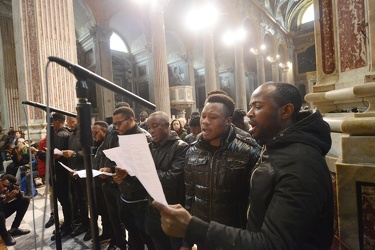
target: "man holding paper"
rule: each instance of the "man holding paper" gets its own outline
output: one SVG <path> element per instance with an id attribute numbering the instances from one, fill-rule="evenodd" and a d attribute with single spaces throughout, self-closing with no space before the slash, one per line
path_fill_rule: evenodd
<path id="1" fill-rule="evenodd" d="M 67 159 L 61 154 L 54 154 L 55 162 L 55 169 L 56 177 L 54 191 L 57 193 L 53 195 L 55 195 L 61 204 L 64 218 L 64 223 L 61 228 L 61 237 L 69 236 L 72 231 L 72 206 L 70 194 L 70 188 L 69 172 L 64 169 L 58 162 L 59 161 L 67 165 Z M 70 132 L 65 126 L 65 115 L 57 113 L 52 113 L 52 123 L 54 127 L 54 148 L 61 150 L 65 150 L 68 149 L 68 144 Z M 55 235 L 51 236 L 51 240 L 55 241 Z M 53 211 L 57 213 L 59 211 Z"/>
<path id="2" fill-rule="evenodd" d="M 153 140 L 150 144 L 150 149 L 161 184 L 168 204 L 184 204 L 185 198 L 184 171 L 184 164 L 186 152 L 189 147 L 187 143 L 179 139 L 178 134 L 170 130 L 169 118 L 164 112 L 158 111 L 150 115 L 147 122 L 149 131 Z M 157 250 L 179 249 L 182 245 L 182 239 L 178 238 L 168 237 L 163 231 L 160 224 L 160 215 L 158 210 L 150 204 L 147 211 L 146 220 L 146 231 L 151 237 Z"/>
<path id="3" fill-rule="evenodd" d="M 154 248 L 151 238 L 146 234 L 144 226 L 145 213 L 148 205 L 147 200 L 147 192 L 140 182 L 137 177 L 128 175 L 127 171 L 117 166 L 116 167 L 116 172 L 113 176 L 114 181 L 118 184 L 120 191 L 119 203 L 120 219 L 124 224 L 129 234 L 128 245 L 130 249 L 143 249 L 145 243 L 149 250 L 155 249 Z M 139 127 L 136 122 L 134 117 L 135 115 L 133 110 L 128 107 L 120 107 L 113 112 L 113 123 L 117 132 L 118 132 L 119 136 L 137 134 L 145 134 L 149 142 L 151 141 L 151 136 L 147 131 Z M 119 143 L 117 139 L 117 147 Z"/>
<path id="4" fill-rule="evenodd" d="M 76 175 L 72 175 L 71 181 L 73 189 L 75 196 L 73 200 L 76 202 L 79 209 L 79 214 L 81 218 L 81 222 L 72 232 L 70 236 L 75 237 L 83 233 L 85 233 L 83 240 L 86 241 L 91 239 L 91 234 L 89 230 L 90 224 L 88 213 L 88 201 L 86 189 L 86 178 L 80 178 Z M 78 119 L 74 117 L 67 117 L 66 121 L 68 126 L 71 131 L 69 138 L 68 150 L 63 150 L 63 155 L 67 160 L 68 166 L 77 171 L 85 169 L 84 164 L 84 160 L 81 143 L 80 142 L 80 131 L 78 131 Z"/>

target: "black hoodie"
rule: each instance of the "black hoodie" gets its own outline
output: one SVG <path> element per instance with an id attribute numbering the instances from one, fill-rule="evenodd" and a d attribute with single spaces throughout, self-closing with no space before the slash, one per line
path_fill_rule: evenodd
<path id="1" fill-rule="evenodd" d="M 215 222 L 207 224 L 194 217 L 189 224 L 187 231 L 187 238 L 193 241 L 205 243 L 208 249 L 330 249 L 333 237 L 333 195 L 330 174 L 324 158 L 331 146 L 330 130 L 328 124 L 324 122 L 319 112 L 308 115 L 284 131 L 275 136 L 271 142 L 264 146 L 257 167 L 253 170 L 251 178 L 250 205 L 247 228 L 243 230 L 225 226 Z"/>

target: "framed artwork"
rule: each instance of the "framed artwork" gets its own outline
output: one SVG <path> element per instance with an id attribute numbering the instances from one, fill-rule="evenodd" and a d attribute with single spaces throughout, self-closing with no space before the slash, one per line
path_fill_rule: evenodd
<path id="1" fill-rule="evenodd" d="M 147 65 L 142 65 L 138 66 L 138 77 L 146 76 L 147 74 Z"/>

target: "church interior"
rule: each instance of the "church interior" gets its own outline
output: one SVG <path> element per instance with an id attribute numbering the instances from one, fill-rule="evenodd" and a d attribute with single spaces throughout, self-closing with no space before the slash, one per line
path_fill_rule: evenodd
<path id="1" fill-rule="evenodd" d="M 202 110 L 207 93 L 213 90 L 221 89 L 228 93 L 236 103 L 236 107 L 247 111 L 251 93 L 264 82 L 287 82 L 297 87 L 304 101 L 305 109 L 318 109 L 331 129 L 332 147 L 326 158 L 331 173 L 335 205 L 335 238 L 332 249 L 375 249 L 375 16 L 375 0 L 205 0 L 102 0 L 22 1 L 0 0 L 0 124 L 5 130 L 12 126 L 23 131 L 29 128 L 31 139 L 38 141 L 46 135 L 45 113 L 40 109 L 22 104 L 23 101 L 32 101 L 70 112 L 76 112 L 76 79 L 67 69 L 54 62 L 47 63 L 50 55 L 80 66 L 106 79 L 116 85 L 155 105 L 157 110 L 164 111 L 171 117 L 189 117 L 192 112 Z M 114 91 L 87 79 L 88 101 L 92 107 L 92 120 L 102 120 L 111 116 L 116 102 L 127 101 L 138 115 L 143 110 L 152 113 L 154 109 L 128 94 Z"/>

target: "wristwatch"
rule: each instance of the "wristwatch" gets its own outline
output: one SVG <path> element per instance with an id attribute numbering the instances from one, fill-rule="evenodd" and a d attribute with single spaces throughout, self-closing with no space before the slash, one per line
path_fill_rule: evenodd
<path id="1" fill-rule="evenodd" d="M 77 156 L 77 152 L 75 150 L 72 155 L 72 157 L 76 157 Z"/>

